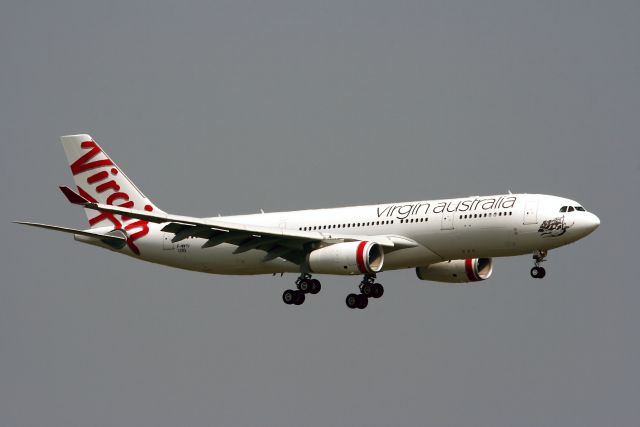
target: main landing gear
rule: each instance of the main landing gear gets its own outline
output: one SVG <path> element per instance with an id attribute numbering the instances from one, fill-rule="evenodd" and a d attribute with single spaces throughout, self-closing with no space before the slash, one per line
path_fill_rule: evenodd
<path id="1" fill-rule="evenodd" d="M 375 282 L 376 274 L 372 274 L 370 275 L 365 275 L 359 286 L 360 294 L 349 294 L 346 299 L 346 306 L 352 309 L 363 309 L 367 307 L 369 298 L 380 298 L 384 293 L 384 287 L 380 284 Z"/>
<path id="2" fill-rule="evenodd" d="M 289 289 L 284 292 L 282 297 L 285 304 L 292 305 L 299 305 L 303 304 L 306 298 L 306 294 L 317 294 L 321 289 L 321 283 L 317 279 L 313 279 L 310 274 L 303 273 L 295 282 L 297 290 L 293 290 Z"/>
<path id="3" fill-rule="evenodd" d="M 535 260 L 533 269 L 531 267 L 530 274 L 532 278 L 540 279 L 544 278 L 546 274 L 546 270 L 539 264 L 547 260 L 545 258 L 547 255 L 547 250 L 536 250 L 533 255 L 533 259 Z"/>

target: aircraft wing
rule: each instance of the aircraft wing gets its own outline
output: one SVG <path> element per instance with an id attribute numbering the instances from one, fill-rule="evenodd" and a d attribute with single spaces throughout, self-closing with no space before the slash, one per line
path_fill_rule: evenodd
<path id="1" fill-rule="evenodd" d="M 177 242 L 192 237 L 208 239 L 202 246 L 203 248 L 216 246 L 223 243 L 229 243 L 238 246 L 234 253 L 241 253 L 253 249 L 265 250 L 266 254 L 263 260 L 267 261 L 280 257 L 299 263 L 306 253 L 320 246 L 344 242 L 359 241 L 370 241 L 378 244 L 386 248 L 387 252 L 398 249 L 417 246 L 416 242 L 401 236 L 390 236 L 384 235 L 374 236 L 335 234 L 330 232 L 303 231 L 264 226 L 243 224 L 208 218 L 201 218 L 170 214 L 162 212 L 152 212 L 90 202 L 67 187 L 60 187 L 62 191 L 70 202 L 93 210 L 115 214 L 161 224 L 166 223 L 162 231 L 175 234 L 171 242 Z"/>

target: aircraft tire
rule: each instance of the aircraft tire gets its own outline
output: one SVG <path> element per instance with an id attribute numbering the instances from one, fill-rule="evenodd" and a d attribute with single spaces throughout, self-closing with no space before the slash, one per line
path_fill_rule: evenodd
<path id="1" fill-rule="evenodd" d="M 369 283 L 364 283 L 361 288 L 361 293 L 367 298 L 372 296 L 374 287 L 373 284 Z"/>
<path id="2" fill-rule="evenodd" d="M 321 288 L 321 284 L 319 280 L 315 279 L 311 279 L 311 284 L 310 293 L 315 295 L 316 294 L 320 292 Z"/>
<path id="3" fill-rule="evenodd" d="M 358 306 L 358 301 L 359 299 L 357 294 L 349 294 L 346 298 L 346 304 L 348 308 L 353 309 L 357 308 Z"/>
<path id="4" fill-rule="evenodd" d="M 384 293 L 384 286 L 378 283 L 374 283 L 373 286 L 372 297 L 377 299 L 378 298 L 382 297 L 382 296 Z"/>
<path id="5" fill-rule="evenodd" d="M 539 267 L 535 266 L 530 271 L 530 273 L 532 278 L 541 279 L 544 277 L 545 277 L 546 273 L 545 269 L 543 267 Z"/>
<path id="6" fill-rule="evenodd" d="M 358 295 L 357 298 L 357 308 L 360 309 L 365 309 L 368 305 L 368 300 L 367 296 L 363 295 Z"/>
<path id="7" fill-rule="evenodd" d="M 288 289 L 286 290 L 285 290 L 282 296 L 283 302 L 288 305 L 290 305 L 294 303 L 295 299 L 295 291 Z"/>
<path id="8" fill-rule="evenodd" d="M 301 291 L 305 293 L 309 293 L 312 287 L 312 283 L 310 279 L 305 279 L 300 280 L 297 285 L 297 288 Z"/>
<path id="9" fill-rule="evenodd" d="M 541 279 L 543 279 L 546 275 L 546 271 L 543 267 L 539 267 L 539 274 L 538 278 Z"/>
<path id="10" fill-rule="evenodd" d="M 302 305 L 305 301 L 305 293 L 302 291 L 296 291 L 295 294 L 294 304 L 297 305 Z"/>

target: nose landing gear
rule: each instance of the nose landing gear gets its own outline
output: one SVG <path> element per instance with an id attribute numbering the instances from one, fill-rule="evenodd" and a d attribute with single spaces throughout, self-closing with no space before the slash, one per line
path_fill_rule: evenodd
<path id="1" fill-rule="evenodd" d="M 547 250 L 536 250 L 533 255 L 534 263 L 534 267 L 530 269 L 530 274 L 532 278 L 543 279 L 546 275 L 546 270 L 539 264 L 547 260 L 545 258 L 547 255 Z"/>
<path id="2" fill-rule="evenodd" d="M 303 304 L 306 298 L 306 294 L 316 294 L 320 292 L 321 288 L 321 283 L 317 279 L 313 279 L 310 274 L 304 273 L 295 282 L 297 290 L 293 290 L 289 289 L 284 292 L 282 297 L 285 304 L 292 305 L 299 305 Z"/>
<path id="3" fill-rule="evenodd" d="M 369 275 L 365 275 L 359 286 L 360 294 L 353 293 L 348 295 L 345 302 L 347 306 L 352 309 L 358 308 L 359 309 L 363 309 L 367 307 L 369 298 L 380 298 L 384 293 L 384 287 L 380 284 L 375 282 L 376 275 L 374 273 Z"/>

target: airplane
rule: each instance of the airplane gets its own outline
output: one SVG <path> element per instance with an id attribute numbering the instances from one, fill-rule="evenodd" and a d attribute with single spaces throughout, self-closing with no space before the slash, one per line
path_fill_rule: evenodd
<path id="1" fill-rule="evenodd" d="M 592 233 L 600 224 L 599 218 L 574 200 L 544 194 L 505 194 L 360 206 L 202 218 L 165 213 L 147 198 L 95 141 L 89 134 L 79 134 L 60 137 L 76 186 L 76 191 L 64 185 L 60 188 L 70 203 L 84 207 L 90 229 L 77 229 L 23 221 L 16 223 L 73 234 L 75 240 L 150 262 L 188 270 L 224 275 L 247 275 L 296 273 L 295 289 L 286 289 L 281 297 L 287 305 L 301 305 L 309 295 L 317 294 L 322 286 L 313 274 L 362 275 L 357 292 L 346 296 L 346 305 L 352 309 L 365 309 L 371 298 L 381 298 L 385 288 L 375 280 L 382 271 L 414 268 L 418 279 L 452 284 L 477 282 L 489 279 L 493 271 L 493 258 L 532 254 L 534 265 L 529 272 L 532 278 L 543 279 L 547 273 L 540 264 L 546 260 L 548 251 L 574 242 Z"/>

